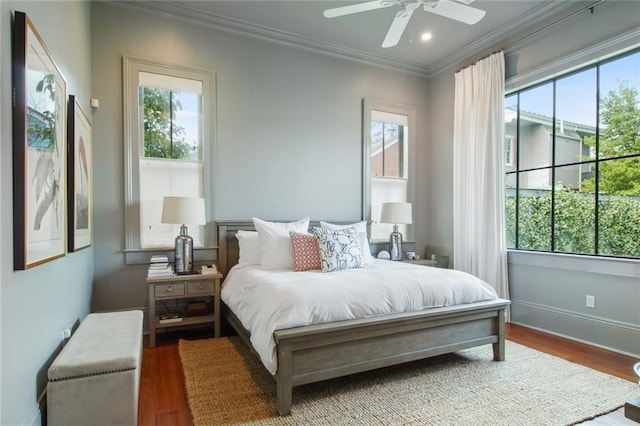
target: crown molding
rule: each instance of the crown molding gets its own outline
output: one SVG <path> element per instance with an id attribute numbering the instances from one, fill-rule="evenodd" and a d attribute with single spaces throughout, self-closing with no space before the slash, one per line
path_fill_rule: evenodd
<path id="1" fill-rule="evenodd" d="M 302 35 L 288 32 L 200 10 L 181 3 L 171 1 L 153 2 L 153 8 L 148 7 L 149 2 L 142 2 L 134 0 L 119 0 L 112 2 L 129 7 L 163 14 L 214 28 L 218 30 L 264 41 L 344 59 L 412 74 L 421 77 L 429 77 L 428 68 L 418 63 L 372 54 L 359 50 L 321 41 Z"/>
<path id="2" fill-rule="evenodd" d="M 563 14 L 573 13 L 578 9 L 586 8 L 583 3 L 563 0 L 556 0 L 550 3 L 544 3 L 534 11 L 511 22 L 482 37 L 460 50 L 431 65 L 429 70 L 430 78 L 448 69 L 463 66 L 484 56 L 490 51 L 503 49 L 508 42 L 510 50 L 514 50 L 515 43 L 522 44 L 529 38 L 529 34 L 534 33 L 560 19 L 564 19 Z M 513 42 L 516 38 L 519 41 Z M 599 0 L 594 0 L 598 4 Z"/>
<path id="3" fill-rule="evenodd" d="M 511 78 L 506 81 L 505 86 L 507 93 L 511 91 L 533 85 L 537 83 L 559 75 L 566 74 L 574 70 L 590 65 L 594 63 L 625 52 L 640 48 L 640 27 L 623 33 L 567 56 L 563 56 L 557 60 Z"/>
<path id="4" fill-rule="evenodd" d="M 158 13 L 214 28 L 226 32 L 316 53 L 407 73 L 425 78 L 430 78 L 448 69 L 470 61 L 489 50 L 504 47 L 499 45 L 524 34 L 530 34 L 533 28 L 539 28 L 571 9 L 576 9 L 576 3 L 583 3 L 563 0 L 556 0 L 550 3 L 545 3 L 533 12 L 514 21 L 480 38 L 467 46 L 428 66 L 422 64 L 390 57 L 372 54 L 364 51 L 313 39 L 304 35 L 292 33 L 200 10 L 179 1 L 157 1 L 115 0 L 114 3 L 133 8 Z M 153 8 L 148 6 L 153 2 Z"/>

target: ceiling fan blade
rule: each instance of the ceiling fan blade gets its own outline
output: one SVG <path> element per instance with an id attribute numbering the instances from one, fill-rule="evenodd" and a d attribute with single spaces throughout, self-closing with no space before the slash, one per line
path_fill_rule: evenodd
<path id="1" fill-rule="evenodd" d="M 428 4 L 423 7 L 425 11 L 449 18 L 455 20 L 471 25 L 472 25 L 480 21 L 486 13 L 485 11 L 448 0 L 441 0 L 433 6 Z"/>
<path id="2" fill-rule="evenodd" d="M 393 47 L 393 46 L 397 45 L 412 15 L 415 8 L 407 8 L 406 10 L 402 10 L 396 14 L 396 16 L 394 19 L 382 44 L 383 48 Z"/>
<path id="3" fill-rule="evenodd" d="M 350 14 L 372 10 L 387 7 L 392 5 L 392 3 L 388 3 L 382 0 L 374 0 L 372 1 L 330 9 L 325 10 L 323 13 L 324 17 L 330 18 L 342 16 Z"/>

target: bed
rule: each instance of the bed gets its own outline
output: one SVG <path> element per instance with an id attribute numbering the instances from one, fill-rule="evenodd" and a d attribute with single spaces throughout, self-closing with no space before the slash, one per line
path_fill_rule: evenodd
<path id="1" fill-rule="evenodd" d="M 273 334 L 277 367 L 272 373 L 276 381 L 279 415 L 287 415 L 291 410 L 293 388 L 301 385 L 452 352 L 471 347 L 492 344 L 494 360 L 500 361 L 505 359 L 505 313 L 510 301 L 498 298 L 491 300 L 405 312 L 281 329 L 276 329 Z M 238 231 L 255 230 L 253 223 L 248 221 L 217 222 L 219 250 L 218 257 L 218 269 L 226 277 L 239 258 L 239 245 L 235 235 Z M 252 346 L 250 333 L 235 313 L 223 302 L 223 315 L 244 341 L 258 356 L 259 352 Z"/>

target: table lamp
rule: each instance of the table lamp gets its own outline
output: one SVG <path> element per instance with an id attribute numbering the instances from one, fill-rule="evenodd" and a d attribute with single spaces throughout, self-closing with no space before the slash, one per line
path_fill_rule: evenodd
<path id="1" fill-rule="evenodd" d="M 189 236 L 186 224 L 195 225 L 202 225 L 206 224 L 204 198 L 193 198 L 168 196 L 163 199 L 162 223 L 173 224 L 181 224 L 180 233 L 175 240 L 175 251 L 174 255 L 175 263 L 174 270 L 176 274 L 189 274 L 193 273 L 193 238 Z"/>
<path id="2" fill-rule="evenodd" d="M 390 235 L 390 250 L 391 260 L 397 261 L 402 260 L 402 235 L 398 230 L 398 224 L 412 224 L 412 207 L 411 203 L 401 202 L 389 202 L 382 204 L 380 222 L 383 223 L 390 223 L 394 224 L 393 231 Z"/>

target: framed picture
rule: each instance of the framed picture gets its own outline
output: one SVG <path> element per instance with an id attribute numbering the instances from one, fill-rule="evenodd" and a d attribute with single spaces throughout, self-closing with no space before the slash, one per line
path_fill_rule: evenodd
<path id="1" fill-rule="evenodd" d="M 68 106 L 68 163 L 67 172 L 68 192 L 67 196 L 68 204 L 68 251 L 73 252 L 91 246 L 92 242 L 92 149 L 91 126 L 88 118 L 80 106 L 75 96 L 70 95 Z"/>
<path id="2" fill-rule="evenodd" d="M 14 99 L 13 106 L 13 167 L 14 269 L 23 270 L 63 256 L 66 251 L 66 128 L 66 82 L 55 64 L 44 43 L 26 14 L 15 11 L 13 31 L 12 83 Z"/>

